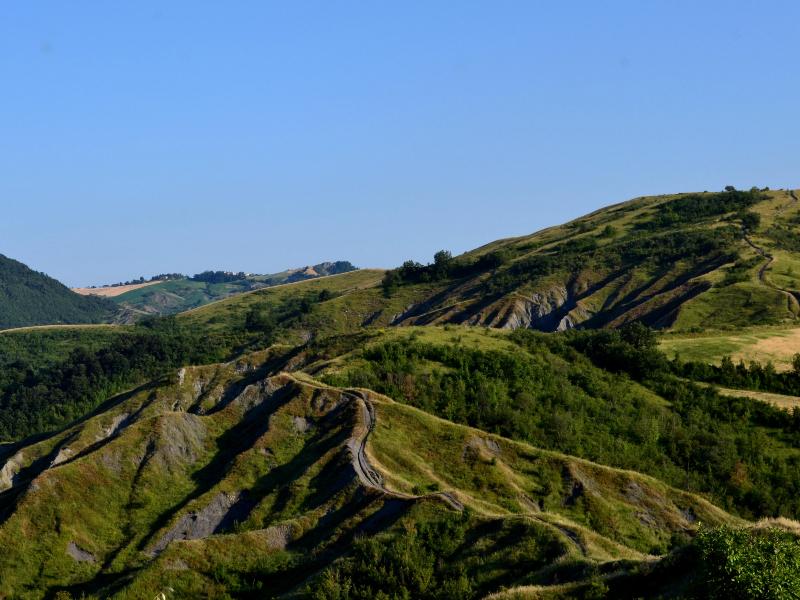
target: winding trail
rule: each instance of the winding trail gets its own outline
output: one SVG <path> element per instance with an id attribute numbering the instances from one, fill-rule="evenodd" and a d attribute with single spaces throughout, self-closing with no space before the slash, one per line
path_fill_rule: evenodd
<path id="1" fill-rule="evenodd" d="M 758 274 L 758 280 L 763 285 L 781 292 L 785 294 L 789 297 L 791 305 L 796 309 L 800 310 L 800 292 L 782 288 L 767 280 L 766 273 L 774 261 L 774 256 L 762 247 L 757 245 L 749 236 L 746 229 L 743 226 L 742 231 L 744 240 L 756 253 L 766 260 L 759 269 Z M 789 190 L 788 193 L 792 200 L 786 206 L 782 207 L 777 211 L 776 215 L 778 215 L 787 207 L 798 202 L 798 198 L 794 190 Z"/>
<path id="2" fill-rule="evenodd" d="M 758 272 L 758 278 L 761 283 L 769 287 L 780 289 L 767 282 L 765 276 L 766 271 L 770 266 L 774 260 L 774 257 L 763 248 L 755 244 L 745 232 L 744 235 L 744 239 L 748 245 L 756 251 L 756 253 L 767 260 L 760 268 Z M 779 291 L 785 291 L 784 289 Z"/>
<path id="3" fill-rule="evenodd" d="M 451 508 L 460 512 L 464 510 L 464 505 L 451 492 L 435 492 L 423 495 L 413 495 L 397 492 L 386 488 L 382 476 L 369 462 L 366 451 L 366 446 L 369 435 L 374 429 L 376 422 L 374 406 L 365 393 L 355 390 L 349 390 L 344 393 L 345 397 L 358 404 L 364 425 L 363 429 L 348 440 L 347 445 L 351 453 L 353 467 L 361 484 L 388 496 L 406 500 L 416 500 L 426 498 L 436 499 L 444 502 Z"/>

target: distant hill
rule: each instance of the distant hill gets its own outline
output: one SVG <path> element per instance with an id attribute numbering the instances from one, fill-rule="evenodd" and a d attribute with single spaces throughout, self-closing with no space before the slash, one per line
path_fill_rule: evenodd
<path id="1" fill-rule="evenodd" d="M 262 275 L 216 271 L 209 271 L 190 277 L 143 283 L 129 286 L 122 286 L 81 290 L 81 292 L 109 296 L 122 308 L 120 319 L 125 322 L 132 322 L 145 316 L 174 314 L 241 293 L 282 284 L 352 271 L 356 269 L 348 260 L 322 263 L 272 274 Z M 122 287 L 122 293 L 114 293 Z"/>
<path id="2" fill-rule="evenodd" d="M 50 324 L 64 324 L 97 323 L 110 320 L 117 308 L 114 303 L 99 297 L 78 295 L 56 280 L 42 273 L 34 271 L 22 263 L 0 254 L 0 329 L 24 326 Z"/>

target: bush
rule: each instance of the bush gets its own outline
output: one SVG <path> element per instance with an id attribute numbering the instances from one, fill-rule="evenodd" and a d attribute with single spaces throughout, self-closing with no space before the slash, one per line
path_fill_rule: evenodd
<path id="1" fill-rule="evenodd" d="M 727 527 L 712 529 L 701 529 L 694 543 L 699 559 L 700 586 L 705 597 L 725 599 L 787 599 L 800 597 L 800 540 L 794 535 L 775 528 L 763 530 L 735 529 Z"/>

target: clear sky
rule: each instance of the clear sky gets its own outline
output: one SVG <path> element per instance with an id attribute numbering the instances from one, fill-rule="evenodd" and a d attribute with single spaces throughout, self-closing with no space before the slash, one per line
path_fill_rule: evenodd
<path id="1" fill-rule="evenodd" d="M 73 285 L 104 283 L 162 272 L 222 269 L 269 272 L 326 260 L 348 259 L 360 266 L 394 266 L 409 258 L 426 261 L 441 247 L 459 253 L 500 237 L 525 234 L 637 195 L 749 186 L 800 187 L 800 2 L 741 1 L 477 2 L 345 2 L 187 1 L 69 2 L 54 0 L 0 3 L 0 251 Z"/>

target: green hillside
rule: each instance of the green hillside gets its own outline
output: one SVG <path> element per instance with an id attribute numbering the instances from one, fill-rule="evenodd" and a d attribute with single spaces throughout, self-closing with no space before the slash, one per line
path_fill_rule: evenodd
<path id="1" fill-rule="evenodd" d="M 179 598 L 204 593 L 218 598 L 229 592 L 313 596 L 319 578 L 334 586 L 340 572 L 363 578 L 358 566 L 340 560 L 365 532 L 382 533 L 372 548 L 356 545 L 360 554 L 401 543 L 428 546 L 428 551 L 448 552 L 453 558 L 437 577 L 463 598 L 494 591 L 502 585 L 550 580 L 556 558 L 563 576 L 577 576 L 605 562 L 645 560 L 648 553 L 669 548 L 676 533 L 693 531 L 696 522 L 737 524 L 741 522 L 698 497 L 631 472 L 612 469 L 442 421 L 377 394 L 322 385 L 305 375 L 271 374 L 282 367 L 270 353 L 258 353 L 231 364 L 178 370 L 154 385 L 109 401 L 99 413 L 45 440 L 5 450 L 0 543 L 17 551 L 0 556 L 0 594 L 26 589 L 33 598 L 62 589 L 105 597 L 137 598 L 171 588 Z M 457 539 L 481 540 L 468 551 L 458 549 Z M 455 535 L 447 550 L 434 531 Z M 418 532 L 418 540 L 397 536 L 410 526 Z M 501 568 L 486 570 L 487 560 L 502 561 Z M 431 597 L 433 590 L 420 586 L 421 597 Z"/>
<path id="2" fill-rule="evenodd" d="M 101 298 L 80 296 L 56 280 L 42 273 L 34 271 L 23 264 L 0 254 L 0 329 L 35 325 L 52 324 L 96 323 L 109 320 L 117 308 L 113 303 Z"/>
<path id="3" fill-rule="evenodd" d="M 467 324 L 511 329 L 526 328 L 550 331 L 578 328 L 617 327 L 636 320 L 655 328 L 685 333 L 756 326 L 794 325 L 800 310 L 791 274 L 800 266 L 800 257 L 794 259 L 792 223 L 800 219 L 800 206 L 793 191 L 752 190 L 745 192 L 732 190 L 640 198 L 603 209 L 569 223 L 524 237 L 501 240 L 456 257 L 441 251 L 432 263 L 424 265 L 410 261 L 386 273 L 379 287 L 348 294 L 327 317 L 335 320 L 348 319 L 348 327 L 390 325 Z M 228 322 L 231 315 L 219 313 L 215 305 L 205 315 Z M 225 304 L 232 312 L 255 303 L 255 296 L 242 303 Z"/>
<path id="4" fill-rule="evenodd" d="M 796 250 L 791 226 L 800 216 L 800 207 L 793 192 L 749 190 L 639 198 L 595 212 L 562 226 L 550 228 L 530 236 L 498 241 L 453 259 L 444 252 L 428 266 L 409 262 L 388 275 L 383 287 L 388 297 L 405 287 L 432 284 L 434 291 L 392 321 L 396 324 L 464 323 L 504 328 L 528 327 L 548 331 L 580 327 L 615 327 L 635 319 L 653 327 L 681 330 L 795 322 L 799 310 L 792 278 L 787 277 Z"/>
<path id="5" fill-rule="evenodd" d="M 173 314 L 198 307 L 221 299 L 245 292 L 272 286 L 343 273 L 356 269 L 348 260 L 322 263 L 298 269 L 293 269 L 269 275 L 250 275 L 239 278 L 226 277 L 224 281 L 207 281 L 198 276 L 192 278 L 172 279 L 123 293 L 112 298 L 121 306 L 123 312 L 122 321 L 131 322 L 146 316 Z"/>
<path id="6" fill-rule="evenodd" d="M 285 598 L 289 599 L 666 598 L 792 598 L 800 595 L 800 414 L 800 371 L 785 354 L 792 344 L 796 315 L 792 231 L 800 210 L 791 191 L 732 191 L 640 198 L 526 237 L 501 240 L 455 258 L 441 251 L 429 266 L 409 262 L 393 270 L 357 270 L 325 276 L 305 270 L 258 281 L 259 289 L 237 288 L 239 280 L 175 280 L 133 290 L 126 302 L 154 306 L 153 290 L 178 297 L 174 315 L 140 319 L 130 325 L 35 328 L 0 333 L 0 546 L 14 549 L 0 554 L 0 598 Z M 761 360 L 781 351 L 783 369 L 725 359 L 734 352 Z"/>
<path id="7" fill-rule="evenodd" d="M 0 448 L 0 544 L 16 549 L 0 556 L 0 594 L 99 598 L 186 597 L 366 598 L 407 593 L 416 598 L 479 598 L 506 588 L 558 590 L 562 587 L 641 590 L 662 584 L 660 568 L 674 576 L 670 586 L 703 586 L 702 569 L 716 569 L 716 560 L 682 566 L 676 581 L 671 565 L 699 549 L 690 541 L 700 526 L 750 527 L 748 519 L 799 512 L 792 466 L 798 460 L 791 419 L 780 411 L 732 406 L 708 388 L 688 387 L 671 376 L 650 342 L 635 334 L 521 335 L 463 327 L 390 329 L 328 338 L 299 349 L 281 344 L 222 364 L 167 369 L 161 378 L 108 400 L 87 417 L 52 435 Z M 787 521 L 772 521 L 744 535 L 769 536 L 767 548 L 795 543 Z M 690 451 L 690 471 L 681 464 L 686 450 Z"/>

